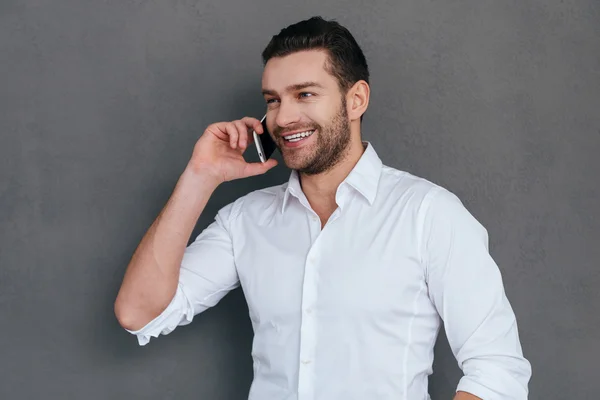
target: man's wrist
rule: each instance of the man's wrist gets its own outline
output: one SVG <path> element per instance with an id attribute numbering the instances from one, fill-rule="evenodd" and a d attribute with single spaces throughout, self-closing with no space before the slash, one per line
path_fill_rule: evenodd
<path id="1" fill-rule="evenodd" d="M 181 180 L 188 180 L 193 182 L 195 186 L 200 186 L 210 190 L 214 190 L 223 182 L 221 178 L 210 169 L 204 166 L 200 166 L 189 163 L 182 174 Z"/>

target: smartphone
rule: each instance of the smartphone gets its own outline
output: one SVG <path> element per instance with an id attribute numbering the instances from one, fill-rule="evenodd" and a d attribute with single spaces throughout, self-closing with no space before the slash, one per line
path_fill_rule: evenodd
<path id="1" fill-rule="evenodd" d="M 266 117 L 266 113 L 261 120 L 261 122 L 263 129 L 263 133 L 259 134 L 253 131 L 253 136 L 257 151 L 260 159 L 263 163 L 267 161 L 271 156 L 277 147 L 270 135 L 267 128 Z"/>

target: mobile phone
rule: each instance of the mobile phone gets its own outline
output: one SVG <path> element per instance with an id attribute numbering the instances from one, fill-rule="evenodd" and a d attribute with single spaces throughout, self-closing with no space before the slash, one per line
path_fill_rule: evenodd
<path id="1" fill-rule="evenodd" d="M 253 131 L 253 136 L 257 151 L 260 159 L 263 163 L 267 161 L 271 156 L 277 147 L 270 135 L 267 128 L 266 117 L 266 113 L 261 120 L 261 122 L 263 129 L 263 133 L 259 134 Z"/>

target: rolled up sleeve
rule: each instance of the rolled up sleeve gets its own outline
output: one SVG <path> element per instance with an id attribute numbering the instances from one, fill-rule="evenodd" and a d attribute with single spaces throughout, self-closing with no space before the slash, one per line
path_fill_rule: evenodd
<path id="1" fill-rule="evenodd" d="M 531 364 L 524 358 L 519 338 L 516 319 L 505 293 L 500 271 L 488 251 L 488 234 L 485 228 L 474 218 L 453 193 L 438 187 L 429 196 L 428 210 L 425 219 L 426 273 L 430 298 L 443 321 L 451 349 L 464 375 L 458 384 L 457 391 L 465 391 L 486 400 L 528 399 L 528 384 L 531 374 Z"/>
<path id="2" fill-rule="evenodd" d="M 186 325 L 192 322 L 194 316 L 217 304 L 227 293 L 239 286 L 239 279 L 235 265 L 233 247 L 229 230 L 231 225 L 231 219 L 238 202 L 234 202 L 220 209 L 212 223 L 200 233 L 194 241 L 185 250 L 181 265 L 178 285 L 175 295 L 165 310 L 145 326 L 136 331 L 126 330 L 137 336 L 139 346 L 147 345 L 151 337 L 156 337 L 170 333 L 178 326 Z"/>

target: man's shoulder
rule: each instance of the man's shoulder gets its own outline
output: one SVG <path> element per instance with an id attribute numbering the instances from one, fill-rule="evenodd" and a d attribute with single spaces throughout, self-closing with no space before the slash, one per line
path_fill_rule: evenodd
<path id="1" fill-rule="evenodd" d="M 277 200 L 285 191 L 289 182 L 285 182 L 280 184 L 258 189 L 252 191 L 241 197 L 245 206 L 263 206 L 266 204 L 271 203 Z"/>
<path id="2" fill-rule="evenodd" d="M 416 218 L 420 224 L 425 224 L 426 220 L 465 221 L 469 220 L 468 211 L 460 198 L 448 188 L 432 181 L 424 177 L 390 167 L 383 166 L 380 182 L 381 188 L 378 195 L 381 199 L 382 203 L 390 207 L 400 209 L 404 212 L 408 212 Z"/>
<path id="3" fill-rule="evenodd" d="M 417 209 L 417 213 L 422 216 L 427 215 L 431 218 L 437 219 L 441 218 L 446 220 L 453 219 L 469 220 L 471 213 L 459 195 L 449 188 L 423 177 L 415 175 L 406 171 L 399 170 L 391 167 L 384 166 L 382 172 L 382 177 L 381 181 L 384 186 L 388 186 L 388 193 L 383 197 L 397 199 L 397 202 L 402 204 L 402 206 Z"/>
<path id="4" fill-rule="evenodd" d="M 418 203 L 420 203 L 437 192 L 442 191 L 447 191 L 447 189 L 439 184 L 432 181 L 422 176 L 417 175 L 407 171 L 398 169 L 383 164 L 380 182 L 380 193 L 384 193 L 384 197 L 404 198 L 409 197 Z"/>
<path id="5" fill-rule="evenodd" d="M 231 214 L 235 220 L 242 212 L 249 215 L 258 210 L 260 215 L 267 209 L 276 207 L 280 203 L 286 188 L 287 188 L 288 182 L 284 183 L 254 190 L 238 198 L 226 206 L 225 208 L 229 207 L 231 210 Z"/>

